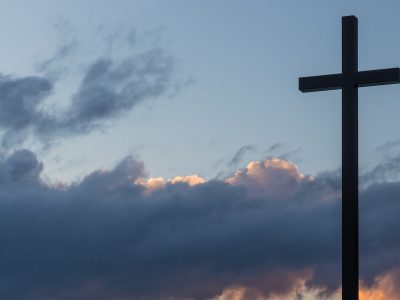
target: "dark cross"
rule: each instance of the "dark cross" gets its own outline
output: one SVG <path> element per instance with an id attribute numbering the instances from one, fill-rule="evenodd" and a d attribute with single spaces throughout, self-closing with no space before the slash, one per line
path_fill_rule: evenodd
<path id="1" fill-rule="evenodd" d="M 400 68 L 374 70 L 370 71 L 358 71 L 358 19 L 354 16 L 342 17 L 342 74 L 337 74 L 299 78 L 299 91 L 306 92 L 321 91 L 338 89 L 342 89 L 342 300 L 358 300 L 359 255 L 358 246 L 358 87 L 400 83 Z"/>

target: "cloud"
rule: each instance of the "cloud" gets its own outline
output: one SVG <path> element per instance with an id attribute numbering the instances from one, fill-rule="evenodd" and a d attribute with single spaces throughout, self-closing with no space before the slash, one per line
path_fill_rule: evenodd
<path id="1" fill-rule="evenodd" d="M 386 152 L 399 147 L 400 145 L 400 140 L 391 140 L 393 141 L 389 141 L 380 146 L 376 148 L 377 151 L 382 152 Z"/>
<path id="2" fill-rule="evenodd" d="M 40 173 L 42 172 L 43 166 L 42 164 L 38 162 L 34 154 L 27 150 L 21 150 L 14 153 L 0 164 L 0 181 L 2 186 L 11 184 L 15 187 L 18 185 L 22 185 L 31 184 L 36 185 L 40 183 Z"/>
<path id="3" fill-rule="evenodd" d="M 63 185 L 48 185 L 40 179 L 42 165 L 31 152 L 23 149 L 0 161 L 0 297 L 8 300 L 21 299 L 33 300 L 62 299 L 108 300 L 115 299 L 301 299 L 302 295 L 313 295 L 334 297 L 340 285 L 340 181 L 336 173 L 324 173 L 312 178 L 301 173 L 294 164 L 278 159 L 254 162 L 225 180 L 206 181 L 195 175 L 178 177 L 174 179 L 149 178 L 142 162 L 127 157 L 111 170 L 98 170 L 86 176 L 82 181 Z M 399 286 L 400 240 L 398 236 L 400 225 L 398 221 L 400 182 L 377 182 L 360 191 L 361 271 L 366 293 L 382 287 Z"/>
<path id="4" fill-rule="evenodd" d="M 270 159 L 263 161 L 254 161 L 248 164 L 246 168 L 238 171 L 232 177 L 225 179 L 225 182 L 235 185 L 246 187 L 247 191 L 254 196 L 279 197 L 288 197 L 298 192 L 304 182 L 312 180 L 312 177 L 307 177 L 299 172 L 296 166 L 292 163 L 279 159 Z"/>
<path id="5" fill-rule="evenodd" d="M 277 157 L 284 160 L 293 160 L 294 156 L 300 152 L 302 148 L 292 149 L 288 149 L 286 145 L 283 143 L 274 143 L 264 151 L 264 153 L 268 159 L 269 158 Z"/>
<path id="6" fill-rule="evenodd" d="M 400 156 L 396 155 L 394 156 L 388 156 L 385 158 L 378 164 L 369 170 L 368 170 L 362 174 L 362 180 L 363 184 L 370 184 L 379 181 L 387 182 L 391 181 L 395 181 L 399 179 L 400 167 Z"/>
<path id="7" fill-rule="evenodd" d="M 265 150 L 265 153 L 274 153 L 278 151 L 282 151 L 285 147 L 285 144 L 283 143 L 275 143 L 273 144 Z"/>
<path id="8" fill-rule="evenodd" d="M 53 88 L 52 82 L 44 78 L 34 76 L 22 78 L 14 78 L 2 75 L 0 78 L 0 126 L 4 131 L 3 143 L 7 144 L 12 140 L 16 140 L 19 133 L 29 131 L 32 127 L 33 124 L 38 124 L 42 121 L 43 116 L 38 107 L 48 95 L 52 92 Z"/>
<path id="9" fill-rule="evenodd" d="M 227 174 L 232 174 L 239 166 L 244 160 L 245 156 L 250 152 L 254 152 L 257 148 L 253 145 L 245 145 L 241 147 L 240 147 L 233 156 L 232 158 L 226 158 L 220 159 L 215 163 L 213 165 L 214 169 L 222 165 L 227 169 L 223 170 L 221 170 L 215 175 L 216 179 L 220 179 L 227 176 Z"/>
<path id="10" fill-rule="evenodd" d="M 93 59 L 92 63 L 87 66 L 80 81 L 67 106 L 63 108 L 56 109 L 57 103 L 45 106 L 44 103 L 50 94 L 57 101 L 56 87 L 59 79 L 57 73 L 63 72 L 65 62 L 60 62 L 76 48 L 77 40 L 73 39 L 71 43 L 63 45 L 50 59 L 42 62 L 37 69 L 46 73 L 42 76 L 13 77 L 0 74 L 0 129 L 2 133 L 2 146 L 10 148 L 23 142 L 27 136 L 33 136 L 41 141 L 45 141 L 76 134 L 85 134 L 99 128 L 104 128 L 110 120 L 117 118 L 130 111 L 139 103 L 165 95 L 179 88 L 179 84 L 173 80 L 175 61 L 172 55 L 160 47 L 155 46 L 145 49 L 133 51 L 128 55 L 117 59 L 106 56 Z"/>
<path id="11" fill-rule="evenodd" d="M 187 176 L 178 176 L 168 181 L 173 184 L 181 183 L 185 183 L 189 185 L 190 186 L 192 186 L 205 183 L 205 179 L 195 174 Z"/>
<path id="12" fill-rule="evenodd" d="M 400 274 L 398 269 L 377 277 L 373 284 L 369 286 L 365 286 L 361 283 L 360 294 L 360 300 L 382 300 L 393 299 L 395 300 L 399 298 L 400 293 L 399 282 Z"/>
<path id="13" fill-rule="evenodd" d="M 244 155 L 248 152 L 256 150 L 254 149 L 256 148 L 252 145 L 244 145 L 246 146 L 242 146 L 235 154 L 228 164 L 229 167 L 233 167 L 237 168 L 239 164 L 240 163 L 242 162 Z"/>
<path id="14" fill-rule="evenodd" d="M 115 117 L 126 111 L 129 111 L 134 106 L 144 100 L 154 98 L 166 92 L 170 86 L 173 66 L 173 58 L 160 49 L 152 49 L 136 56 L 121 61 L 117 63 L 109 59 L 99 59 L 89 67 L 82 81 L 78 91 L 73 97 L 71 105 L 67 112 L 68 117 L 64 121 L 69 129 L 77 132 L 88 131 L 94 126 L 99 126 L 101 122 Z M 62 128 L 65 128 L 63 122 L 58 121 L 63 125 Z"/>

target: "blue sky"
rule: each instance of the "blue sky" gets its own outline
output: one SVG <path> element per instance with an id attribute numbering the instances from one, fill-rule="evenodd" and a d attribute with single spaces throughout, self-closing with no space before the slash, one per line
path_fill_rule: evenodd
<path id="1" fill-rule="evenodd" d="M 180 1 L 176 0 L 116 1 L 38 1 L 0 1 L 0 203 L 0 238 L 5 247 L 0 248 L 0 298 L 14 300 L 65 299 L 106 300 L 124 299 L 291 300 L 340 299 L 340 234 L 341 94 L 337 91 L 302 94 L 298 89 L 298 77 L 339 73 L 341 68 L 341 16 L 356 15 L 359 20 L 359 70 L 396 67 L 400 65 L 399 2 L 395 1 Z M 360 171 L 360 265 L 363 300 L 395 299 L 400 293 L 400 247 L 398 218 L 400 186 L 399 125 L 400 85 L 391 85 L 359 89 Z"/>
<path id="2" fill-rule="evenodd" d="M 57 106 L 67 105 L 86 66 L 99 57 L 119 57 L 151 44 L 161 47 L 173 55 L 176 63 L 175 70 L 179 92 L 150 99 L 110 122 L 105 130 L 78 137 L 66 138 L 56 146 L 40 151 L 40 157 L 46 161 L 45 174 L 50 178 L 69 181 L 80 178 L 96 167 L 110 167 L 125 155 L 132 154 L 144 160 L 152 176 L 172 177 L 176 175 L 197 173 L 207 178 L 213 178 L 221 172 L 229 172 L 228 163 L 238 150 L 245 145 L 255 146 L 243 158 L 240 167 L 255 159 L 262 159 L 270 155 L 281 155 L 292 153 L 290 159 L 296 162 L 305 173 L 312 174 L 340 167 L 340 93 L 336 91 L 303 95 L 297 89 L 297 77 L 340 72 L 340 17 L 354 13 L 359 19 L 359 69 L 394 67 L 399 64 L 400 40 L 396 38 L 398 4 L 394 0 L 383 3 L 352 1 L 254 1 L 247 3 L 240 1 L 136 1 L 101 2 L 43 1 L 28 3 L 15 1 L 2 3 L 0 34 L 5 38 L 0 53 L 3 58 L 0 65 L 3 74 L 26 75 L 38 74 L 37 65 L 53 56 L 59 48 L 73 43 L 76 49 L 61 62 L 71 70 L 55 83 L 55 91 L 47 102 Z M 376 148 L 389 141 L 400 139 L 396 125 L 398 104 L 397 97 L 400 87 L 386 86 L 360 90 L 360 165 L 365 168 L 375 163 L 380 154 Z M 124 44 L 125 34 L 134 31 L 137 40 L 132 49 Z M 279 151 L 269 154 L 268 149 L 276 143 L 283 144 Z M 36 149 L 41 148 L 33 142 L 24 146 Z M 92 156 L 93 148 L 102 149 Z"/>

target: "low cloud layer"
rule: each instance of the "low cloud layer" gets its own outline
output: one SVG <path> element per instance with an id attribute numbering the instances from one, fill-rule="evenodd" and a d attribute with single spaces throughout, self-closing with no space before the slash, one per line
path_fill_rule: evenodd
<path id="1" fill-rule="evenodd" d="M 0 162 L 0 295 L 2 299 L 25 299 L 29 300 L 64 299 L 263 299 L 301 299 L 302 293 L 319 293 L 318 299 L 334 295 L 340 285 L 340 181 L 337 173 L 325 173 L 314 178 L 301 174 L 294 164 L 277 159 L 249 163 L 248 167 L 223 180 L 206 181 L 195 175 L 178 177 L 168 180 L 147 177 L 144 164 L 128 157 L 111 170 L 94 171 L 78 183 L 49 185 L 40 179 L 42 165 L 31 152 L 23 149 Z M 398 286 L 400 261 L 400 247 L 398 215 L 400 211 L 400 182 L 381 182 L 370 185 L 361 191 L 361 267 L 366 295 L 374 293 L 377 285 L 390 285 L 395 291 Z M 268 298 L 278 295 L 282 298 Z"/>
<path id="2" fill-rule="evenodd" d="M 139 103 L 149 99 L 153 99 L 166 93 L 172 89 L 174 84 L 172 80 L 174 64 L 173 57 L 162 49 L 155 47 L 138 53 L 124 59 L 116 60 L 109 58 L 99 58 L 87 67 L 79 86 L 72 98 L 68 107 L 59 111 L 52 109 L 44 109 L 43 104 L 47 97 L 55 91 L 55 80 L 47 77 L 35 76 L 18 78 L 2 75 L 0 77 L 0 129 L 3 133 L 2 140 L 2 145 L 8 147 L 17 144 L 25 139 L 29 133 L 42 140 L 50 139 L 67 135 L 87 133 L 96 128 L 102 127 L 109 120 L 117 117 L 130 110 Z"/>

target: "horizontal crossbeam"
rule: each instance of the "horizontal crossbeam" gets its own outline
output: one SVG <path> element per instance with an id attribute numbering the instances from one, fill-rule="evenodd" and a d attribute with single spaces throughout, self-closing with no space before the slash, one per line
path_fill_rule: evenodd
<path id="1" fill-rule="evenodd" d="M 299 90 L 303 92 L 308 92 L 323 91 L 330 90 L 341 89 L 343 85 L 343 79 L 342 74 L 333 74 L 329 75 L 316 76 L 306 77 L 299 77 Z"/>
<path id="2" fill-rule="evenodd" d="M 391 68 L 387 69 L 383 69 L 368 71 L 362 71 L 351 74 L 335 74 L 318 76 L 304 77 L 299 77 L 299 89 L 303 92 L 310 92 L 331 90 L 340 89 L 345 85 L 352 85 L 362 87 L 391 84 L 400 83 L 400 68 Z"/>
<path id="3" fill-rule="evenodd" d="M 400 83 L 400 68 L 392 68 L 388 69 L 383 69 L 367 71 L 361 71 L 356 74 L 356 82 L 359 87 L 382 85 Z"/>

